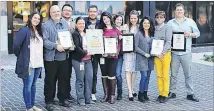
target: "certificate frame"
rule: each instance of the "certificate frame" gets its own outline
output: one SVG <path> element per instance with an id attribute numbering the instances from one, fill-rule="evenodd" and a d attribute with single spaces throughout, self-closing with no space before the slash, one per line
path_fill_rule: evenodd
<path id="1" fill-rule="evenodd" d="M 184 44 L 182 44 L 184 48 L 182 49 L 180 49 L 173 47 L 173 43 L 175 38 L 174 39 L 174 34 L 183 34 L 184 35 L 184 32 L 173 32 L 171 46 L 171 50 L 174 51 L 178 51 L 185 52 L 186 50 L 186 38 L 184 37 L 184 42 L 183 40 Z"/>
<path id="2" fill-rule="evenodd" d="M 118 36 L 103 36 L 104 46 L 104 54 L 111 55 L 118 55 L 119 54 L 118 49 Z M 108 46 L 106 43 L 107 39 L 113 39 L 111 38 L 115 39 L 116 43 L 115 51 L 116 50 L 115 52 L 110 52 L 110 50 L 107 50 L 107 46 Z M 112 51 L 112 50 L 111 49 L 111 51 Z M 113 49 L 113 51 L 114 51 L 114 50 Z"/>
<path id="3" fill-rule="evenodd" d="M 128 34 L 122 34 L 123 37 L 121 45 L 121 49 L 123 53 L 128 53 L 136 51 L 135 50 L 135 43 L 134 34 L 130 34 L 132 33 Z M 128 36 L 132 36 L 132 41 L 133 39 L 132 45 L 132 49 L 130 50 L 128 50 L 129 48 L 127 48 L 123 45 L 126 45 L 124 44 L 127 38 L 125 37 Z M 128 40 L 127 39 L 127 41 L 128 41 Z M 126 41 L 126 43 L 127 43 L 127 42 Z M 127 50 L 126 50 L 126 49 L 127 49 Z"/>
<path id="4" fill-rule="evenodd" d="M 71 32 L 69 30 L 65 30 L 61 29 L 63 30 L 58 30 L 57 32 L 58 38 L 57 43 L 63 46 L 64 49 L 67 50 L 74 50 L 75 46 L 73 40 Z M 66 45 L 70 45 L 70 47 L 66 47 L 62 45 L 62 40 L 64 38 L 62 38 L 60 34 L 62 34 L 62 32 L 65 32 L 65 34 L 63 35 L 62 36 L 65 37 L 63 41 L 63 42 L 67 42 L 65 41 L 70 42 Z M 67 35 L 69 36 L 64 36 L 66 35 Z"/>
<path id="5" fill-rule="evenodd" d="M 88 46 L 88 50 L 90 53 L 97 54 L 104 54 L 104 43 L 103 34 L 103 30 L 101 29 L 86 29 L 86 37 L 88 45 L 87 48 Z"/>
<path id="6" fill-rule="evenodd" d="M 162 53 L 162 52 L 164 48 L 164 44 L 165 46 L 164 41 L 164 39 L 152 39 L 151 49 L 150 53 L 152 56 L 156 56 Z M 154 46 L 158 46 L 162 47 L 158 49 L 153 49 L 156 47 Z M 160 52 L 159 54 L 157 51 L 157 50 Z M 156 45 L 153 44 L 156 43 Z M 157 43 L 158 43 L 158 44 L 157 45 Z"/>

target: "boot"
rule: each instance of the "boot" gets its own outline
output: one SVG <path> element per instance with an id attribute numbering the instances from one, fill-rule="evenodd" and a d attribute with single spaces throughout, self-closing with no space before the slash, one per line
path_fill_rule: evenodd
<path id="1" fill-rule="evenodd" d="M 104 91 L 104 96 L 102 100 L 99 102 L 107 102 L 109 99 L 109 93 L 108 89 L 109 91 L 108 84 L 108 78 L 102 78 L 103 89 Z"/>
<path id="2" fill-rule="evenodd" d="M 117 99 L 118 100 L 122 100 L 122 89 L 118 89 L 117 94 L 118 92 Z"/>
<path id="3" fill-rule="evenodd" d="M 140 102 L 145 102 L 145 97 L 144 99 L 143 92 L 142 94 L 139 90 L 138 99 Z"/>
<path id="4" fill-rule="evenodd" d="M 115 102 L 115 95 L 116 83 L 116 79 L 109 79 L 109 83 L 110 93 L 110 99 L 109 103 L 112 104 L 116 103 Z"/>
<path id="5" fill-rule="evenodd" d="M 144 91 L 143 94 L 145 100 L 148 101 L 149 101 L 148 94 L 147 96 L 147 91 Z"/>

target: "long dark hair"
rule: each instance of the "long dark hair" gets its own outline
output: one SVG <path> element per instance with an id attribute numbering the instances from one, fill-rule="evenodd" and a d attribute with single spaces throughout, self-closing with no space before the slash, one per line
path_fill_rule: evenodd
<path id="1" fill-rule="evenodd" d="M 113 22 L 111 14 L 108 12 L 103 12 L 101 15 L 100 20 L 99 29 L 103 29 L 103 31 L 106 27 L 107 29 L 106 25 L 103 20 L 103 17 L 106 16 L 110 19 L 111 25 L 114 29 L 116 28 Z"/>
<path id="2" fill-rule="evenodd" d="M 117 14 L 113 17 L 113 21 L 116 26 L 115 20 L 116 21 L 117 18 L 120 17 L 122 18 L 122 22 L 121 27 L 123 24 L 123 16 L 119 14 Z"/>
<path id="3" fill-rule="evenodd" d="M 154 36 L 154 24 L 151 18 L 149 17 L 144 17 L 140 22 L 139 30 L 145 37 L 145 31 L 143 27 L 143 23 L 145 19 L 149 21 L 150 22 L 149 35 L 150 36 Z"/>
<path id="4" fill-rule="evenodd" d="M 35 32 L 33 28 L 32 22 L 31 21 L 34 15 L 37 14 L 40 16 L 40 21 L 38 25 L 36 26 L 36 30 L 37 30 L 39 35 L 42 37 L 43 36 L 42 32 L 42 28 L 41 25 L 42 27 L 42 22 L 43 18 L 40 13 L 36 12 L 32 12 L 34 13 L 31 13 L 27 22 L 26 26 L 30 29 L 31 33 L 31 38 L 39 40 L 37 39 L 39 38 L 36 38 Z"/>

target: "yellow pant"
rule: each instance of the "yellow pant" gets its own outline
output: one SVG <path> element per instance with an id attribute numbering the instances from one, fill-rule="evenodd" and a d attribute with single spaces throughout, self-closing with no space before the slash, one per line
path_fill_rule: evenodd
<path id="1" fill-rule="evenodd" d="M 171 60 L 171 52 L 167 52 L 162 59 L 160 59 L 157 57 L 155 57 L 154 61 L 157 74 L 157 80 L 159 95 L 163 96 L 168 97 L 169 89 L 169 72 Z"/>

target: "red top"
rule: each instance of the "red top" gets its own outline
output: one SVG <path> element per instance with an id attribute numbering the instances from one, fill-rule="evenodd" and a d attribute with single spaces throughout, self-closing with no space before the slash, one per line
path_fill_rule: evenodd
<path id="1" fill-rule="evenodd" d="M 103 35 L 104 36 L 117 36 L 119 40 L 119 38 L 119 37 L 121 34 L 121 32 L 117 29 L 105 29 Z M 120 41 L 118 41 L 118 52 L 119 52 L 121 48 L 120 45 L 121 44 Z M 113 58 L 118 58 L 118 56 L 113 56 Z M 111 57 L 112 57 L 112 56 L 111 55 Z"/>

